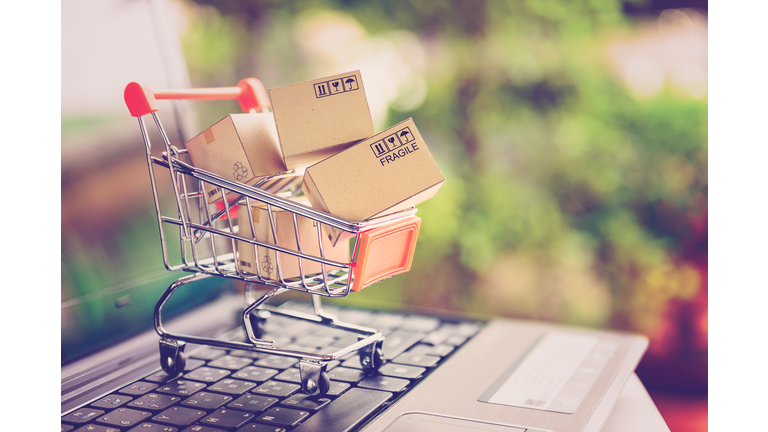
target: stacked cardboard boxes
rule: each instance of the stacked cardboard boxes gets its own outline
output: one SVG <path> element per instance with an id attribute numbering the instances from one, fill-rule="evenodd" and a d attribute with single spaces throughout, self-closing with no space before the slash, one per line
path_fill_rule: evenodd
<path id="1" fill-rule="evenodd" d="M 253 184 L 266 175 L 293 170 L 303 173 L 302 190 L 306 200 L 312 207 L 349 221 L 365 221 L 412 207 L 434 195 L 445 180 L 413 120 L 409 118 L 379 133 L 375 133 L 360 72 L 355 71 L 269 90 L 273 114 L 245 114 L 228 116 L 187 143 L 192 162 L 196 166 L 243 183 Z M 291 212 L 277 211 L 273 214 L 278 238 L 261 223 L 252 230 L 245 211 L 241 208 L 239 222 L 240 234 L 268 243 L 277 241 L 283 247 L 283 240 L 295 244 L 297 230 L 303 247 L 305 240 L 315 242 L 307 250 L 319 247 L 314 222 L 306 218 L 295 227 Z M 298 276 L 298 261 L 295 257 L 240 242 L 238 253 L 241 267 L 263 265 L 269 274 L 270 262 L 280 259 L 284 278 Z M 349 251 L 344 233 L 323 224 L 323 250 L 332 252 L 341 262 L 349 260 Z M 268 220 L 266 208 L 256 206 L 249 210 L 253 220 Z M 209 203 L 221 199 L 221 191 L 206 191 Z M 303 259 L 304 274 L 320 271 Z M 290 230 L 283 232 L 280 228 L 289 226 Z"/>

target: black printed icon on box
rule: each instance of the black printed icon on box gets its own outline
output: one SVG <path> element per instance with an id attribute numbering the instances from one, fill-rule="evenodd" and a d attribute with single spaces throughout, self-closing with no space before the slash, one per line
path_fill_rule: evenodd
<path id="1" fill-rule="evenodd" d="M 345 91 L 345 87 L 344 84 L 343 79 L 338 79 L 336 80 L 328 81 L 330 94 L 335 94 L 340 93 Z"/>
<path id="2" fill-rule="evenodd" d="M 384 140 L 388 143 L 387 144 L 390 150 L 393 150 L 401 146 L 402 144 L 398 138 L 397 134 L 398 133 L 387 136 Z"/>
<path id="3" fill-rule="evenodd" d="M 342 78 L 313 84 L 316 98 L 320 98 L 352 91 L 359 89 L 358 78 L 355 76 L 350 76 Z"/>
<path id="4" fill-rule="evenodd" d="M 359 88 L 357 80 L 357 77 L 353 76 L 349 76 L 344 78 L 343 77 L 344 91 L 349 91 L 356 90 Z"/>
<path id="5" fill-rule="evenodd" d="M 380 141 L 375 142 L 372 144 L 370 146 L 374 153 L 376 157 L 378 157 L 385 154 L 389 152 L 390 149 L 387 146 L 387 145 L 384 140 L 380 140 Z"/>
<path id="6" fill-rule="evenodd" d="M 397 133 L 398 136 L 402 144 L 406 144 L 414 140 L 415 140 L 415 138 L 408 127 L 407 127 Z"/>
<path id="7" fill-rule="evenodd" d="M 233 170 L 233 175 L 237 181 L 241 181 L 248 177 L 248 169 L 240 162 L 236 162 L 233 167 L 234 171 Z"/>
<path id="8" fill-rule="evenodd" d="M 328 82 L 324 82 L 320 83 L 314 84 L 314 88 L 315 92 L 317 98 L 328 96 L 331 94 L 331 90 L 330 90 Z"/>

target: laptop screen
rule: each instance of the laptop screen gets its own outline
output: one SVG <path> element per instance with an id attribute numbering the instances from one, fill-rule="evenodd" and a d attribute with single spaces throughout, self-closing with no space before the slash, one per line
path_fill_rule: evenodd
<path id="1" fill-rule="evenodd" d="M 146 163 L 144 144 L 136 120 L 132 118 L 123 100 L 123 88 L 132 81 L 145 83 L 153 88 L 189 88 L 189 77 L 177 34 L 167 25 L 172 15 L 168 2 L 137 1 L 133 2 L 106 1 L 98 4 L 77 0 L 62 8 L 61 27 L 61 260 L 61 365 L 99 349 L 111 345 L 139 332 L 152 329 L 154 304 L 170 283 L 188 273 L 167 271 L 163 265 L 157 222 Z M 193 105 L 160 100 L 160 116 L 172 143 L 177 144 L 198 133 Z M 164 316 L 169 318 L 208 301 L 220 293 L 222 281 L 203 280 L 178 291 L 164 309 Z M 178 232 L 165 226 L 171 254 L 181 254 L 171 247 L 178 242 Z M 161 140 L 154 134 L 153 153 L 159 154 Z M 160 197 L 163 202 L 173 197 Z"/>

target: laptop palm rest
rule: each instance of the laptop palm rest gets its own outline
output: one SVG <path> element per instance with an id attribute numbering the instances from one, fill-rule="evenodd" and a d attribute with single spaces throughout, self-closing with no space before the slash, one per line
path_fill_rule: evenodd
<path id="1" fill-rule="evenodd" d="M 490 322 L 483 330 L 415 387 L 364 428 L 365 432 L 398 431 L 406 425 L 426 431 L 460 429 L 466 430 L 515 432 L 520 429 L 548 430 L 558 432 L 597 431 L 607 417 L 621 388 L 635 368 L 647 346 L 647 339 L 640 336 L 608 331 L 598 331 L 537 322 L 498 319 Z M 589 380 L 579 384 L 583 388 L 577 397 L 569 393 L 568 387 L 589 358 L 602 357 L 599 367 L 591 367 L 594 371 Z M 548 385 L 540 394 L 535 393 L 542 387 L 520 386 L 532 377 L 546 378 L 539 381 Z M 558 367 L 545 366 L 549 362 Z"/>
<path id="2" fill-rule="evenodd" d="M 525 429 L 510 426 L 486 423 L 455 418 L 422 413 L 407 413 L 398 417 L 395 422 L 385 429 L 386 432 L 525 432 Z"/>

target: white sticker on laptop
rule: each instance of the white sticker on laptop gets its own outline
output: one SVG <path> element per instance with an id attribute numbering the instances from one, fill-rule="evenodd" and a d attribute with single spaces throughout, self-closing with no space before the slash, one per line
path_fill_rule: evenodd
<path id="1" fill-rule="evenodd" d="M 483 402 L 571 414 L 574 413 L 616 350 L 616 343 L 601 340 L 594 336 L 555 332 L 547 332 L 521 360 L 511 366 L 478 400 Z"/>

